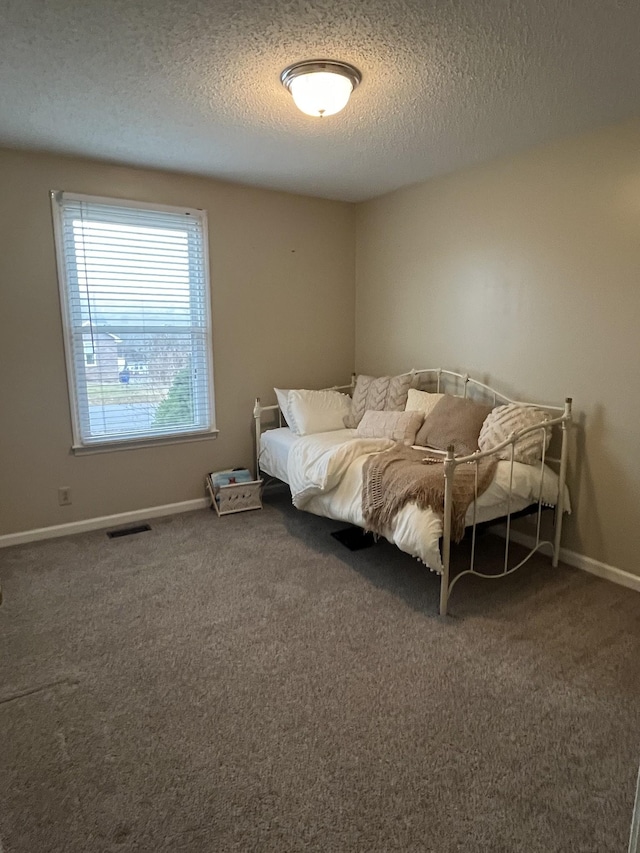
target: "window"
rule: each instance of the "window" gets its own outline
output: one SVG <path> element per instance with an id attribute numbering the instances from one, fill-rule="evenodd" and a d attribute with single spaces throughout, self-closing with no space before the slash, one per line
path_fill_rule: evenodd
<path id="1" fill-rule="evenodd" d="M 211 329 L 207 253 L 206 212 L 62 193 L 52 193 L 67 367 L 75 449 L 102 448 L 181 437 L 197 437 L 215 433 L 213 397 Z"/>

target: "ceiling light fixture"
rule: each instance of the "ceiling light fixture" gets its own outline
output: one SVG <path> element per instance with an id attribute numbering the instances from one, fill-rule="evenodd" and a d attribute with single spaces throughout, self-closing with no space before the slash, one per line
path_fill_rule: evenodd
<path id="1" fill-rule="evenodd" d="M 321 118 L 341 111 L 346 105 L 352 92 L 361 81 L 362 76 L 359 70 L 350 64 L 331 60 L 309 60 L 290 65 L 282 71 L 280 78 L 282 83 L 290 92 L 298 108 L 308 115 Z"/>

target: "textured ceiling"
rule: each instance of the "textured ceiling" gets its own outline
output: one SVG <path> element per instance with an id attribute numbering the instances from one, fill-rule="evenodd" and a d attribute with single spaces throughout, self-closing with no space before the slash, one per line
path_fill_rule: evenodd
<path id="1" fill-rule="evenodd" d="M 362 200 L 445 172 L 640 113 L 639 0 L 356 0 L 351 5 L 337 0 L 0 0 L 0 145 L 85 155 L 123 163 L 186 171 L 278 189 L 352 201 Z M 281 69 L 296 60 L 331 57 L 353 63 L 362 71 L 363 80 L 343 114 L 320 120 L 302 115 L 278 80 Z"/>

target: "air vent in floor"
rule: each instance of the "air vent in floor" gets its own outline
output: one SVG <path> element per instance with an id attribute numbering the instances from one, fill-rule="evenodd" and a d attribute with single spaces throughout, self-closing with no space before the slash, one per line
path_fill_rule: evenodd
<path id="1" fill-rule="evenodd" d="M 106 535 L 110 538 L 118 538 L 151 530 L 150 525 L 146 524 L 139 525 L 108 531 Z"/>

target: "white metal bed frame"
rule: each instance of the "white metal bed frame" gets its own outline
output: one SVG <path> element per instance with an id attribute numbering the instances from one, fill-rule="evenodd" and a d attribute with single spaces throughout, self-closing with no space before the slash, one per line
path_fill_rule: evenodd
<path id="1" fill-rule="evenodd" d="M 442 616 L 447 614 L 449 598 L 454 587 L 461 578 L 468 575 L 489 579 L 505 577 L 524 565 L 536 552 L 550 546 L 552 553 L 552 565 L 557 568 L 560 552 L 568 455 L 568 430 L 572 420 L 572 398 L 566 398 L 563 407 L 515 400 L 468 375 L 440 368 L 416 369 L 402 375 L 412 375 L 414 388 L 426 382 L 438 393 L 442 393 L 448 385 L 463 386 L 461 397 L 467 397 L 470 389 L 476 392 L 472 399 L 492 400 L 494 406 L 510 403 L 525 407 L 536 407 L 552 416 L 540 425 L 529 426 L 513 433 L 505 440 L 488 451 L 477 451 L 470 455 L 456 456 L 451 445 L 446 452 L 431 451 L 442 455 L 444 464 L 445 490 L 442 545 L 442 564 L 439 611 Z M 560 458 L 552 458 L 546 454 L 546 443 L 542 439 L 541 477 L 537 502 L 535 543 L 528 552 L 516 565 L 509 567 L 509 553 L 512 515 L 511 508 L 511 496 L 513 477 L 514 447 L 523 437 L 538 431 L 543 432 L 548 429 L 561 431 Z M 483 573 L 475 569 L 475 559 L 477 530 L 476 511 L 478 479 L 478 463 L 481 459 L 493 456 L 506 447 L 510 447 L 510 473 L 507 506 L 503 570 L 494 574 Z M 471 525 L 471 551 L 469 567 L 451 578 L 451 539 L 453 496 L 453 481 L 457 465 L 473 463 L 476 467 L 473 521 Z M 559 464 L 559 482 L 555 513 L 553 541 L 541 539 L 542 492 L 545 462 Z M 256 398 L 253 411 L 255 436 L 255 475 L 259 478 L 260 436 L 262 432 L 262 415 L 266 412 L 276 412 L 282 426 L 282 415 L 278 405 L 261 406 L 260 398 Z M 357 377 L 353 373 L 350 385 L 333 387 L 326 390 L 352 391 Z"/>

